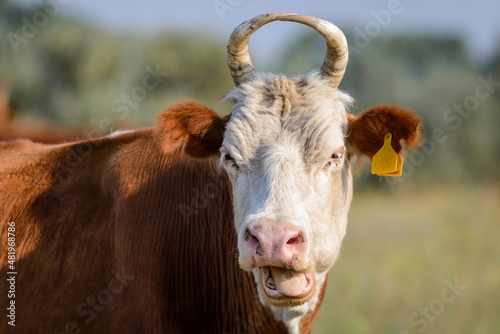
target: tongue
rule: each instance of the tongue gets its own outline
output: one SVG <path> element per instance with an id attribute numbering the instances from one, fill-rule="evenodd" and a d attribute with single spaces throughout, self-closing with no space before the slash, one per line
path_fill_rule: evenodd
<path id="1" fill-rule="evenodd" d="M 290 297 L 294 297 L 298 296 L 303 293 L 303 292 L 307 286 L 307 281 L 304 273 L 297 272 L 297 271 L 271 267 L 272 276 L 277 290 L 282 294 Z"/>

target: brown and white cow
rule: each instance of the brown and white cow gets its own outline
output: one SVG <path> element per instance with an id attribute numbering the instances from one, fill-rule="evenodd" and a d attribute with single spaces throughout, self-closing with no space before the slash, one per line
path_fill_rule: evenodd
<path id="1" fill-rule="evenodd" d="M 226 98 L 235 102 L 230 117 L 221 118 L 213 110 L 194 101 L 186 101 L 170 107 L 159 115 L 156 127 L 73 143 L 46 145 L 23 141 L 0 143 L 0 276 L 4 282 L 13 270 L 14 284 L 1 285 L 0 309 L 6 311 L 14 300 L 15 328 L 7 323 L 12 320 L 12 309 L 1 321 L 0 332 L 97 333 L 309 333 L 325 293 L 327 273 L 337 258 L 346 229 L 347 215 L 352 195 L 351 158 L 372 157 L 382 145 L 386 132 L 393 133 L 392 147 L 399 153 L 402 139 L 412 149 L 420 143 L 419 116 L 398 106 L 380 105 L 367 110 L 357 117 L 345 112 L 352 99 L 337 88 L 347 65 L 347 46 L 343 34 L 331 23 L 307 16 L 284 14 L 266 14 L 243 23 L 232 34 L 228 47 L 228 63 L 237 87 Z M 263 25 L 276 20 L 304 23 L 319 31 L 327 40 L 328 52 L 320 71 L 291 79 L 278 75 L 256 75 L 248 54 L 247 43 L 251 33 Z M 7 228 L 14 225 L 16 259 L 12 268 L 8 262 Z M 13 288 L 15 298 L 6 297 Z"/>

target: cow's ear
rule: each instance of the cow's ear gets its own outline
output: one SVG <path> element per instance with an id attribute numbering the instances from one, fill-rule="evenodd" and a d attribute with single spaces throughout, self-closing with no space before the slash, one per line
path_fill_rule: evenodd
<path id="1" fill-rule="evenodd" d="M 356 117 L 350 114 L 348 115 L 349 119 L 348 144 L 353 154 L 363 155 L 371 159 L 384 144 L 384 137 L 386 133 L 392 132 L 392 146 L 397 153 L 400 153 L 402 149 L 401 141 L 404 140 L 410 149 L 415 150 L 422 143 L 424 138 L 420 131 L 421 118 L 412 111 L 408 110 L 396 105 L 390 105 L 385 104 L 375 106 L 364 111 Z"/>
<path id="2" fill-rule="evenodd" d="M 184 152 L 193 157 L 202 159 L 219 153 L 219 150 L 222 144 L 225 125 L 226 121 L 217 115 L 213 109 L 194 100 L 188 100 L 173 105 L 168 108 L 159 115 L 157 119 L 157 131 L 164 150 L 169 151 L 178 148 L 181 144 Z"/>

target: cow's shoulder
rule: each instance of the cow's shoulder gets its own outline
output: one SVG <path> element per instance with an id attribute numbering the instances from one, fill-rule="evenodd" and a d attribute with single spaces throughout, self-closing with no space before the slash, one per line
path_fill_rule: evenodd
<path id="1" fill-rule="evenodd" d="M 49 145 L 39 144 L 26 139 L 21 139 L 3 142 L 0 142 L 0 172 L 19 167 L 38 160 L 43 154 L 49 150 Z"/>
<path id="2" fill-rule="evenodd" d="M 88 139 L 74 142 L 50 145 L 35 143 L 28 140 L 18 140 L 0 143 L 0 184 L 3 191 L 2 197 L 22 192 L 26 203 L 30 197 L 38 197 L 43 193 L 50 193 L 52 198 L 68 196 L 70 193 L 74 198 L 84 196 L 84 189 L 98 192 L 103 174 L 114 157 L 122 150 L 126 150 L 127 146 L 137 141 L 153 141 L 153 129 L 144 129 L 133 132 Z"/>

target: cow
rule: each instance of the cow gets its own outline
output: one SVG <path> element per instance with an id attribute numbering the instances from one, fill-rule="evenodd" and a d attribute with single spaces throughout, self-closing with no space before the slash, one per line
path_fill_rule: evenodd
<path id="1" fill-rule="evenodd" d="M 403 150 L 402 141 L 412 150 L 421 143 L 420 118 L 413 112 L 395 105 L 377 105 L 355 116 L 346 112 L 353 99 L 338 88 L 348 61 L 347 43 L 341 31 L 332 23 L 309 16 L 276 13 L 262 15 L 244 22 L 231 35 L 227 49 L 228 64 L 236 87 L 225 97 L 234 103 L 231 114 L 222 118 L 211 108 L 193 100 L 179 102 L 160 113 L 154 127 L 69 143 L 46 145 L 21 140 L 0 144 L 0 220 L 1 224 L 0 263 L 2 285 L 0 309 L 7 312 L 1 323 L 0 332 L 48 333 L 310 333 L 325 294 L 328 271 L 337 259 L 346 230 L 347 216 L 352 197 L 352 160 L 370 159 L 382 147 L 386 133 L 392 133 L 391 147 L 398 153 Z M 257 74 L 248 54 L 248 40 L 255 30 L 272 21 L 290 21 L 308 25 L 324 36 L 328 54 L 319 70 L 294 78 L 271 74 Z"/>

